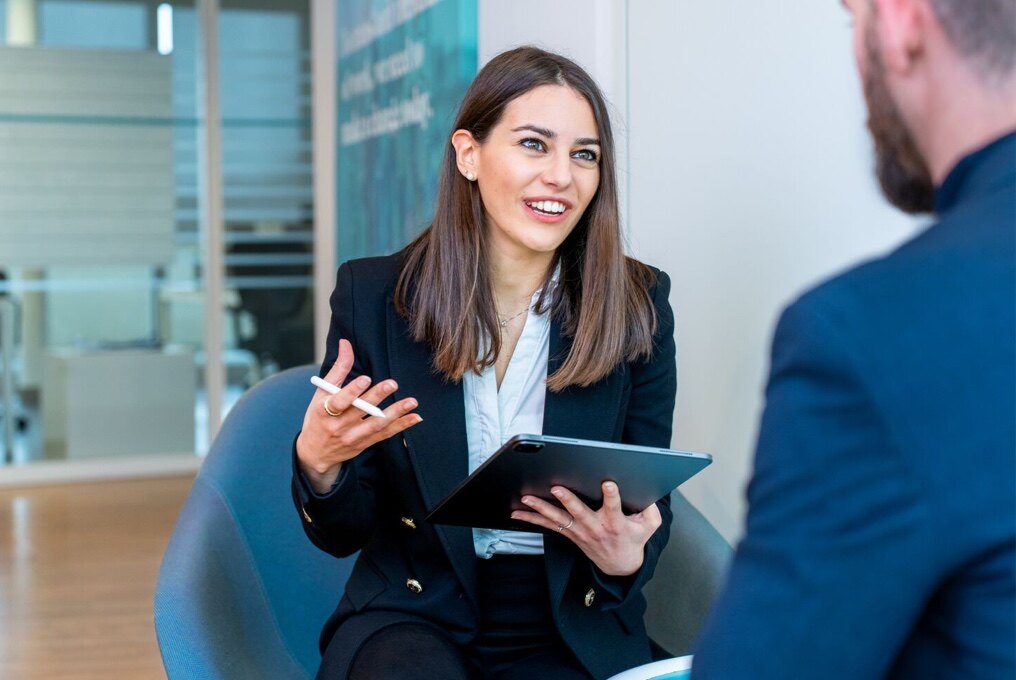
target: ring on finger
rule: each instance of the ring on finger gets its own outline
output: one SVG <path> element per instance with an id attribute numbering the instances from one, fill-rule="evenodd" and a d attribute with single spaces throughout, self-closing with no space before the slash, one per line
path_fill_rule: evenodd
<path id="1" fill-rule="evenodd" d="M 342 413 L 342 411 L 333 411 L 330 407 L 330 396 L 325 399 L 323 403 L 323 407 L 325 411 L 329 416 L 336 417 L 340 416 Z"/>
<path id="2" fill-rule="evenodd" d="M 567 525 L 558 525 L 558 532 L 562 532 L 569 529 L 574 523 L 574 518 L 571 518 Z"/>

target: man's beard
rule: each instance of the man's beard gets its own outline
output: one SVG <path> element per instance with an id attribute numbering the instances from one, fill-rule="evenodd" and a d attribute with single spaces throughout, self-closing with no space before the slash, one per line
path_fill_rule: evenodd
<path id="1" fill-rule="evenodd" d="M 934 182 L 923 158 L 887 87 L 883 65 L 876 41 L 874 25 L 868 28 L 865 42 L 868 71 L 863 79 L 864 93 L 868 110 L 868 127 L 874 140 L 876 161 L 876 173 L 884 195 L 893 205 L 907 213 L 928 213 L 934 210 Z"/>

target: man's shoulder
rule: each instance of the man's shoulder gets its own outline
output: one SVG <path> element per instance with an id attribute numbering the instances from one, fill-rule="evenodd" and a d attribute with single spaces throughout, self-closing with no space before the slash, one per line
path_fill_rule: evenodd
<path id="1" fill-rule="evenodd" d="M 858 315 L 864 318 L 879 319 L 879 311 L 907 310 L 913 305 L 945 304 L 954 307 L 965 298 L 978 295 L 992 297 L 1002 294 L 998 282 L 1014 275 L 1014 226 L 994 214 L 986 219 L 975 209 L 946 216 L 923 229 L 887 254 L 866 260 L 834 275 L 808 290 L 797 299 L 794 306 L 827 308 L 836 315 Z"/>
<path id="2" fill-rule="evenodd" d="M 868 317 L 878 307 L 891 303 L 887 300 L 885 292 L 893 290 L 899 282 L 908 279 L 906 257 L 898 250 L 889 254 L 864 260 L 829 276 L 806 290 L 788 305 L 784 315 L 799 313 L 818 313 L 833 317 Z"/>

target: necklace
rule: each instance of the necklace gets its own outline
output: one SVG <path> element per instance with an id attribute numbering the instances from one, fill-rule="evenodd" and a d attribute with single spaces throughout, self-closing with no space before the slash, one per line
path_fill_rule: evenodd
<path id="1" fill-rule="evenodd" d="M 531 308 L 527 306 L 527 307 L 523 309 L 515 314 L 509 317 L 505 318 L 498 315 L 500 325 L 502 332 L 507 329 L 507 324 L 511 321 L 525 313 Z"/>

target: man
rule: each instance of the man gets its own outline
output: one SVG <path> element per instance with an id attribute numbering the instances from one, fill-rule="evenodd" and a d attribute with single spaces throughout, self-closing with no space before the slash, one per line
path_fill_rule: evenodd
<path id="1" fill-rule="evenodd" d="M 810 291 L 785 311 L 774 337 L 771 373 L 752 480 L 745 538 L 738 548 L 727 587 L 719 599 L 695 651 L 693 676 L 706 679 L 823 678 L 1016 678 L 1016 325 L 1016 243 L 1016 0 L 844 0 L 854 20 L 854 52 L 864 86 L 881 185 L 888 199 L 906 212 L 935 212 L 937 223 L 887 257 L 865 264 Z"/>

